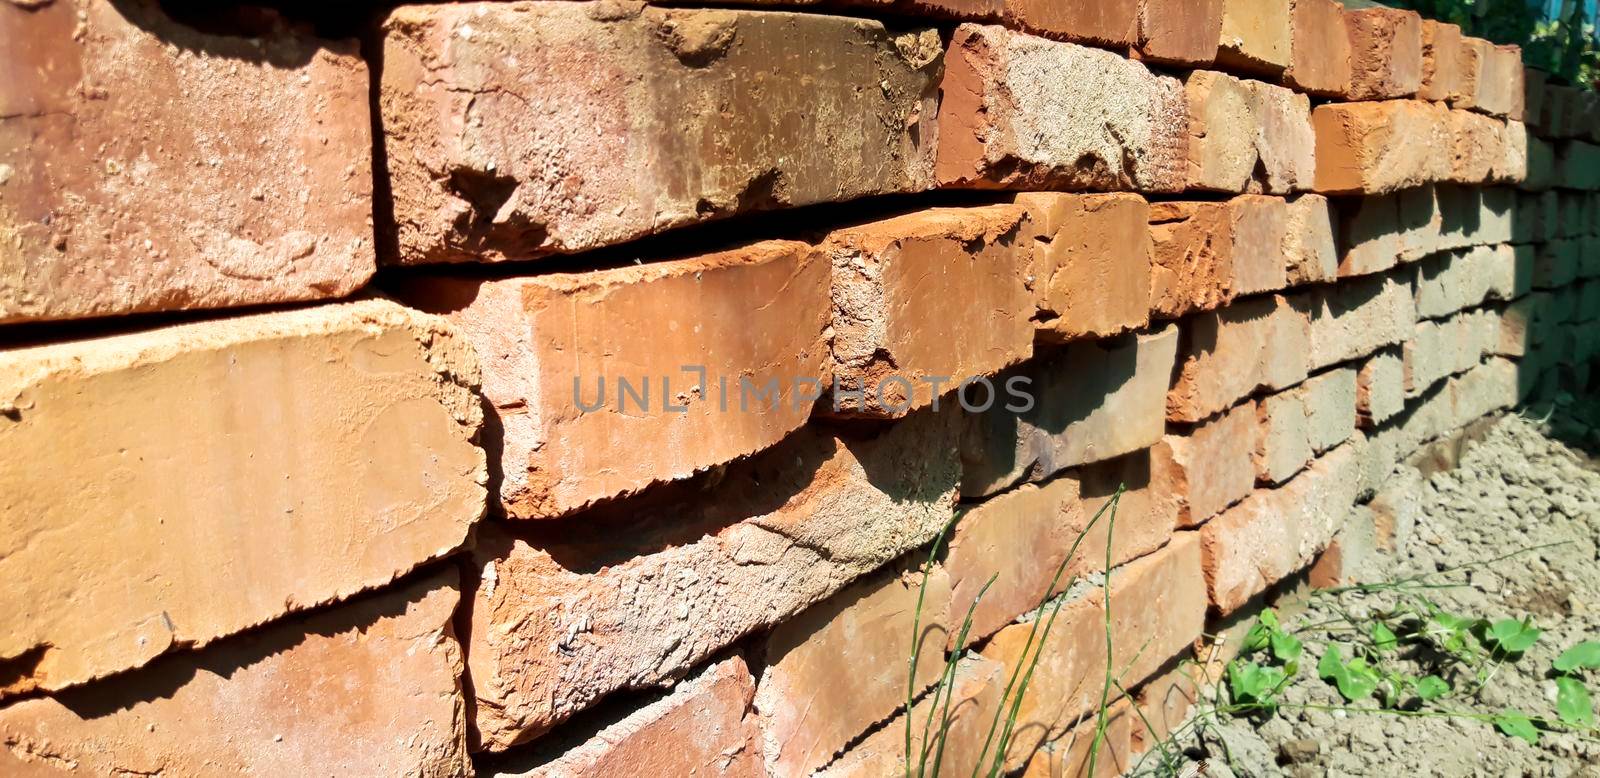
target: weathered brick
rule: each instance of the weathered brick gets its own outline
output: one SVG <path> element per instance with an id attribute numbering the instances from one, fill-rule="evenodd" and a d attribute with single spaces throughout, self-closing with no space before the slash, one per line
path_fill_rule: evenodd
<path id="1" fill-rule="evenodd" d="M 1105 722 L 1102 730 L 1098 713 L 1086 716 L 1066 735 L 1040 745 L 1020 774 L 1020 778 L 1089 778 L 1091 753 L 1094 753 L 1094 778 L 1117 778 L 1136 766 L 1132 750 L 1132 733 L 1136 720 L 1129 699 L 1118 699 L 1108 704 L 1105 711 Z"/>
<path id="2" fill-rule="evenodd" d="M 1519 183 L 1527 179 L 1531 162 L 1529 144 L 1531 139 L 1524 124 L 1519 121 L 1508 121 L 1498 124 L 1498 142 L 1499 153 L 1491 162 L 1490 181 L 1500 183 Z"/>
<path id="3" fill-rule="evenodd" d="M 1398 100 L 1394 101 L 1324 104 L 1313 109 L 1312 120 L 1316 135 L 1317 191 L 1333 194 L 1381 194 L 1448 178 L 1450 135 L 1445 108 L 1420 101 Z"/>
<path id="4" fill-rule="evenodd" d="M 1280 74 L 1291 63 L 1291 27 L 1289 3 L 1278 0 L 1224 0 L 1221 34 L 1216 60 L 1218 64 L 1229 70 L 1272 76 Z"/>
<path id="5" fill-rule="evenodd" d="M 1529 66 L 1523 66 L 1523 110 L 1521 115 L 1511 117 L 1527 123 L 1531 128 L 1539 126 L 1542 113 L 1545 92 L 1548 76 L 1545 72 Z"/>
<path id="6" fill-rule="evenodd" d="M 905 705 L 908 687 L 920 693 L 940 679 L 946 642 L 953 639 L 951 618 L 961 619 L 966 613 L 952 613 L 950 579 L 941 568 L 930 569 L 925 585 L 921 574 L 891 567 L 857 581 L 821 603 L 778 625 L 761 644 L 767 662 L 755 695 L 755 709 L 760 719 L 767 776 L 808 776 L 827 763 L 855 737 Z M 915 634 L 921 642 L 915 676 L 908 677 L 908 635 Z M 840 677 L 852 677 L 851 684 L 837 683 Z"/>
<path id="7" fill-rule="evenodd" d="M 1456 202 L 1447 196 L 1440 197 L 1439 188 L 1431 184 L 1400 191 L 1394 194 L 1398 210 L 1399 224 L 1399 252 L 1397 258 L 1399 262 L 1410 262 L 1434 253 L 1445 248 L 1446 218 L 1455 214 L 1447 214 L 1447 203 Z M 1473 200 L 1469 204 L 1476 207 L 1478 201 Z M 1469 205 L 1463 200 L 1462 205 Z"/>
<path id="8" fill-rule="evenodd" d="M 1149 322 L 1152 244 L 1149 225 L 1149 207 L 1142 197 L 1130 194 L 1104 194 L 1022 193 L 1015 200 L 1027 210 L 1033 263 L 1026 275 L 1033 289 L 1036 311 L 1033 317 L 1037 336 L 1046 341 L 1062 342 L 1087 337 L 1106 337 L 1146 326 Z"/>
<path id="9" fill-rule="evenodd" d="M 1554 185 L 1557 179 L 1555 146 L 1550 142 L 1528 133 L 1526 139 L 1526 170 L 1523 179 L 1519 184 L 1520 189 L 1533 192 L 1542 192 Z"/>
<path id="10" fill-rule="evenodd" d="M 1139 58 L 1158 63 L 1185 66 L 1205 66 L 1214 61 L 1222 27 L 1223 0 L 1141 0 L 1139 11 L 1139 38 L 1137 52 Z"/>
<path id="11" fill-rule="evenodd" d="M 1010 681 L 1005 667 L 978 654 L 968 654 L 959 661 L 945 693 L 925 695 L 909 713 L 913 759 L 906 759 L 907 714 L 903 711 L 848 750 L 825 769 L 817 773 L 817 778 L 876 778 L 905 774 L 909 761 L 913 770 L 918 763 L 926 764 L 931 771 L 934 759 L 940 759 L 940 774 L 971 774 L 981 766 L 987 768 L 994 759 L 994 748 L 990 736 L 997 711 L 1001 710 L 1005 685 Z M 942 714 L 947 698 L 949 715 L 947 720 Z M 939 757 L 939 743 L 944 742 L 944 753 Z"/>
<path id="12" fill-rule="evenodd" d="M 1243 84 L 1251 96 L 1251 106 L 1257 133 L 1255 143 L 1258 160 L 1258 168 L 1248 188 L 1253 192 L 1265 192 L 1271 194 L 1287 194 L 1312 188 L 1315 175 L 1315 135 L 1310 122 L 1310 101 L 1306 96 L 1278 86 L 1247 80 Z"/>
<path id="13" fill-rule="evenodd" d="M 958 27 L 946 53 L 939 118 L 937 176 L 942 185 L 1067 190 L 1136 190 L 1148 192 L 1174 192 L 1184 189 L 1188 137 L 1183 90 L 1177 79 L 1152 74 L 1145 66 L 1108 52 L 1026 35 L 998 27 L 965 24 Z"/>
<path id="14" fill-rule="evenodd" d="M 1421 28 L 1421 45 L 1422 57 L 1421 86 L 1416 95 L 1421 99 L 1437 102 L 1446 101 L 1461 90 L 1461 63 L 1462 31 L 1458 25 L 1424 19 Z"/>
<path id="15" fill-rule="evenodd" d="M 1400 343 L 1411 336 L 1416 320 L 1415 303 L 1410 285 L 1382 275 L 1344 281 L 1337 288 L 1314 290 L 1293 299 L 1294 305 L 1308 313 L 1310 318 L 1309 369 L 1313 371 L 1368 355 L 1386 345 Z"/>
<path id="16" fill-rule="evenodd" d="M 1282 248 L 1286 263 L 1286 283 L 1290 286 L 1334 281 L 1338 275 L 1340 256 L 1337 250 L 1332 225 L 1331 207 L 1327 198 L 1316 194 L 1303 194 L 1287 200 L 1285 230 Z"/>
<path id="17" fill-rule="evenodd" d="M 1510 300 L 1526 292 L 1535 278 L 1532 247 L 1514 247 L 1504 244 L 1496 246 L 1482 246 L 1463 251 L 1439 254 L 1419 264 L 1415 286 L 1416 311 L 1419 318 L 1440 318 L 1481 304 L 1490 299 Z"/>
<path id="18" fill-rule="evenodd" d="M 1139 0 L 1085 0 L 1081 2 L 1061 3 L 1050 0 L 1005 0 L 1005 19 L 1009 26 L 1048 36 L 1115 48 L 1125 49 L 1137 42 Z"/>
<path id="19" fill-rule="evenodd" d="M 743 657 L 736 655 L 709 664 L 673 686 L 669 692 L 601 728 L 587 739 L 577 742 L 558 738 L 509 754 L 507 759 L 493 765 L 492 773 L 503 778 L 533 778 L 537 776 L 562 776 L 566 778 L 605 778 L 618 775 L 713 775 L 741 778 L 765 777 L 761 760 L 761 734 L 755 717 L 747 714 L 753 704 L 754 681 Z"/>
<path id="20" fill-rule="evenodd" d="M 1203 671 L 1196 667 L 1180 662 L 1172 662 L 1168 668 L 1137 692 L 1135 704 L 1140 708 L 1132 721 L 1131 740 L 1131 751 L 1136 757 L 1155 749 L 1161 754 L 1160 746 L 1188 720 L 1190 711 L 1199 704 L 1202 688 L 1206 687 Z"/>
<path id="21" fill-rule="evenodd" d="M 612 692 L 658 685 L 752 631 L 784 621 L 856 579 L 930 540 L 950 521 L 959 469 L 955 446 L 955 414 L 922 411 L 871 438 L 837 438 L 813 427 L 804 428 L 770 451 L 689 481 L 660 487 L 631 500 L 600 506 L 556 537 L 510 537 L 501 528 L 481 528 L 473 562 L 483 573 L 471 613 L 470 669 L 477 701 L 477 727 L 484 749 L 499 750 L 534 737 Z"/>
<path id="22" fill-rule="evenodd" d="M 1151 452 L 1153 473 L 1159 488 L 1171 493 L 1179 504 L 1178 527 L 1194 528 L 1251 493 L 1255 482 L 1252 457 L 1258 434 L 1258 420 L 1254 402 L 1245 402 L 1215 417 L 1166 436 Z"/>
<path id="23" fill-rule="evenodd" d="M 952 533 L 943 565 L 951 581 L 951 612 L 964 619 L 970 608 L 973 620 L 968 640 L 979 641 L 1015 620 L 1020 614 L 1035 607 L 1052 589 L 1051 583 L 1077 537 L 1087 524 L 1080 496 L 1079 479 L 1066 474 L 1041 485 L 1024 484 L 965 510 Z M 1093 545 L 1080 546 L 1080 557 L 1093 552 Z M 980 600 L 977 595 L 986 584 L 990 587 Z M 1064 572 L 1057 588 L 1069 582 Z"/>
<path id="24" fill-rule="evenodd" d="M 1452 379 L 1449 388 L 1457 426 L 1462 426 L 1497 411 L 1513 407 L 1519 402 L 1519 371 L 1517 363 L 1501 358 L 1492 358 L 1482 364 Z"/>
<path id="25" fill-rule="evenodd" d="M 1451 107 L 1463 109 L 1475 108 L 1478 104 L 1484 81 L 1489 75 L 1487 71 L 1492 44 L 1482 39 L 1463 35 L 1457 58 L 1458 74 L 1457 88 L 1452 93 L 1449 102 Z"/>
<path id="26" fill-rule="evenodd" d="M 961 494 L 965 497 L 989 496 L 1022 481 L 1041 481 L 1073 466 L 1109 459 L 1153 446 L 1163 435 L 1161 409 L 1178 344 L 1178 328 L 1170 326 L 1149 334 L 1130 334 L 1107 340 L 1072 344 L 1003 375 L 996 382 L 993 404 L 985 411 L 973 414 L 962 443 L 963 472 Z M 986 397 L 982 388 L 972 388 L 969 402 L 981 407 Z M 1032 397 L 1026 402 L 1017 397 L 1018 392 Z"/>
<path id="27" fill-rule="evenodd" d="M 109 681 L 49 696 L 19 701 L 0 711 L 0 772 L 10 775 L 196 775 L 219 774 L 300 775 L 314 774 L 467 775 L 466 724 L 461 694 L 462 652 L 450 625 L 459 599 L 454 569 L 448 570 L 302 618 L 296 618 L 193 652 L 169 656 Z M 330 694 L 345 694 L 359 690 L 359 701 L 330 705 Z M 212 595 L 223 587 L 202 585 Z"/>
<path id="28" fill-rule="evenodd" d="M 1238 301 L 1226 308 L 1193 317 L 1186 328 L 1179 354 L 1179 366 L 1167 399 L 1167 418 L 1172 421 L 1196 422 L 1232 406 L 1258 389 L 1285 389 L 1303 380 L 1307 374 L 1308 328 L 1305 314 L 1287 303 L 1280 295 Z"/>
<path id="29" fill-rule="evenodd" d="M 1253 458 L 1256 477 L 1259 482 L 1269 485 L 1284 483 L 1304 468 L 1314 457 L 1310 442 L 1309 425 L 1303 396 L 1291 390 L 1262 398 L 1257 404 L 1259 435 Z"/>
<path id="30" fill-rule="evenodd" d="M 1385 349 L 1372 355 L 1362 363 L 1357 379 L 1357 408 L 1361 425 L 1367 429 L 1386 422 L 1404 410 L 1406 401 L 1403 355 L 1397 349 Z"/>
<path id="31" fill-rule="evenodd" d="M 1093 587 L 1082 596 L 1064 603 L 1043 640 L 1033 635 L 1034 647 L 1025 652 L 1034 624 L 1018 623 L 998 632 L 983 652 L 1007 667 L 1007 674 L 1038 659 L 1032 680 L 1019 704 L 1014 740 L 1005 760 L 1009 769 L 1032 756 L 1040 744 L 1066 736 L 1078 718 L 1098 707 L 1107 659 L 1105 612 L 1107 608 L 1101 587 Z M 1193 643 L 1204 627 L 1206 603 L 1199 533 L 1180 532 L 1161 550 L 1112 571 L 1109 578 L 1112 637 L 1111 665 L 1116 669 L 1116 679 L 1124 688 L 1133 688 L 1159 670 L 1167 660 Z"/>
<path id="32" fill-rule="evenodd" d="M 892 34 L 876 21 L 818 14 L 628 6 L 625 10 L 586 2 L 466 3 L 399 7 L 383 23 L 383 72 L 379 99 L 398 236 L 396 260 L 405 263 L 520 260 L 617 244 L 655 232 L 739 213 L 927 189 L 932 183 L 940 41 L 929 27 Z M 850 132 L 838 132 L 840 116 L 858 125 Z"/>
<path id="33" fill-rule="evenodd" d="M 1420 321 L 1416 326 L 1415 335 L 1404 344 L 1405 383 L 1408 397 L 1416 397 L 1446 378 L 1476 365 L 1489 344 L 1484 343 L 1488 339 L 1482 330 L 1476 329 L 1482 322 L 1474 313 L 1467 312 L 1439 321 Z"/>
<path id="34" fill-rule="evenodd" d="M 1516 118 L 1521 116 L 1524 104 L 1524 90 L 1522 58 L 1520 48 L 1512 45 L 1488 46 L 1479 83 L 1475 107 L 1494 116 Z"/>
<path id="35" fill-rule="evenodd" d="M 1149 448 L 1112 459 L 1082 466 L 1077 470 L 1082 504 L 1081 514 L 1088 523 L 1098 514 L 1102 517 L 1084 532 L 1079 556 L 1068 568 L 1069 574 L 1082 575 L 1105 570 L 1106 536 L 1110 534 L 1111 565 L 1115 566 L 1147 554 L 1166 544 L 1176 528 L 1180 509 L 1180 498 L 1163 487 L 1170 479 L 1161 469 L 1166 466 Z M 1122 492 L 1113 515 L 1109 504 L 1120 488 Z"/>
<path id="36" fill-rule="evenodd" d="M 0 352 L 0 450 L 31 453 L 0 460 L 0 581 L 9 610 L 0 646 L 7 668 L 0 695 L 37 689 L 52 691 L 141 665 L 174 647 L 197 647 L 292 612 L 336 601 L 362 590 L 387 584 L 423 562 L 456 549 L 485 510 L 486 455 L 473 443 L 482 421 L 477 398 L 478 366 L 469 346 L 444 321 L 376 300 L 162 327 L 131 333 Z"/>
<path id="37" fill-rule="evenodd" d="M 833 410 L 842 414 L 896 417 L 933 403 L 941 393 L 970 377 L 991 374 L 1031 356 L 1034 327 L 1030 320 L 1035 304 L 1024 282 L 1032 248 L 1021 234 L 1024 210 L 1011 204 L 973 208 L 937 208 L 837 231 L 828 236 L 823 249 L 832 266 L 832 377 L 846 392 L 833 394 Z M 751 317 L 730 317 L 726 323 L 749 336 Z M 759 312 L 770 310 L 770 300 L 750 299 Z M 670 356 L 692 362 L 696 349 Z M 661 347 L 653 329 L 644 331 L 657 349 Z M 714 419 L 717 424 L 726 424 L 726 415 Z M 802 418 L 807 408 L 792 409 Z M 792 294 L 786 281 L 782 296 Z M 803 316 L 794 324 L 810 323 Z"/>
<path id="38" fill-rule="evenodd" d="M 805 422 L 826 373 L 829 258 L 796 241 L 769 241 L 727 252 L 599 271 L 488 279 L 472 274 L 415 277 L 398 290 L 413 305 L 445 315 L 461 328 L 483 359 L 484 394 L 498 418 L 502 442 L 500 500 L 509 518 L 530 519 L 560 516 L 601 500 L 688 475 L 771 446 Z M 629 445 L 630 455 L 617 457 L 617 445 Z"/>
<path id="39" fill-rule="evenodd" d="M 1451 159 L 1449 180 L 1460 183 L 1469 184 L 1486 182 L 1489 178 L 1495 162 L 1502 154 L 1501 145 L 1503 138 L 1502 124 L 1494 118 L 1470 111 L 1450 111 L 1447 115 L 1449 122 L 1451 141 Z"/>
<path id="40" fill-rule="evenodd" d="M 0 39 L 7 41 L 7 82 L 0 99 L 0 244 L 0 323 L 290 302 L 344 296 L 362 286 L 375 270 L 371 223 L 371 145 L 367 71 L 354 40 L 324 40 L 269 16 L 259 32 L 248 38 L 206 32 L 170 18 L 157 4 L 130 5 L 104 0 L 63 0 L 51 3 L 10 3 L 0 8 Z"/>
<path id="41" fill-rule="evenodd" d="M 1187 188 L 1225 192 L 1243 192 L 1257 166 L 1259 129 L 1252 105 L 1254 97 L 1241 80 L 1219 72 L 1196 69 L 1184 81 L 1184 95 L 1188 111 Z"/>
<path id="42" fill-rule="evenodd" d="M 1400 198 L 1396 193 L 1363 197 L 1340 198 L 1336 208 L 1340 223 L 1338 236 L 1340 251 L 1336 276 L 1343 278 L 1367 275 L 1387 270 L 1399 263 L 1404 233 L 1400 219 Z"/>
<path id="43" fill-rule="evenodd" d="M 1351 439 L 1356 432 L 1358 383 L 1356 367 L 1343 367 L 1312 376 L 1294 391 L 1303 395 L 1308 422 L 1308 431 L 1313 452 L 1320 455 Z"/>
<path id="44" fill-rule="evenodd" d="M 1355 100 L 1380 100 L 1415 96 L 1423 84 L 1424 67 L 1422 18 L 1415 11 L 1375 7 L 1346 11 L 1346 17 L 1351 43 L 1352 78 L 1348 98 Z"/>
<path id="45" fill-rule="evenodd" d="M 1569 189 L 1590 190 L 1600 189 L 1600 146 L 1577 140 L 1568 140 L 1560 143 L 1557 148 L 1558 185 Z"/>
<path id="46" fill-rule="evenodd" d="M 1275 583 L 1306 566 L 1332 540 L 1357 498 L 1362 443 L 1359 439 L 1331 451 L 1286 484 L 1275 489 L 1262 490 L 1205 524 L 1200 530 L 1204 551 L 1204 566 L 1212 605 L 1225 615 L 1237 609 Z"/>
<path id="47" fill-rule="evenodd" d="M 1302 92 L 1325 97 L 1342 97 L 1349 92 L 1351 80 L 1351 43 L 1343 5 L 1333 0 L 1291 0 L 1291 41 L 1290 62 L 1283 75 L 1284 83 Z"/>
<path id="48" fill-rule="evenodd" d="M 1158 318 L 1174 318 L 1194 312 L 1215 309 L 1237 296 L 1281 289 L 1287 285 L 1288 272 L 1284 243 L 1287 238 L 1287 205 L 1279 198 L 1246 194 L 1223 202 L 1153 202 L 1149 208 L 1153 246 L 1151 313 Z"/>

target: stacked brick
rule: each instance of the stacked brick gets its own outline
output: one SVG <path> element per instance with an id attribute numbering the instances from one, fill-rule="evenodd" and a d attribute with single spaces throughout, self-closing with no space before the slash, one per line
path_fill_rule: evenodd
<path id="1" fill-rule="evenodd" d="M 902 734 L 952 697 L 941 765 L 962 774 L 991 761 L 1028 775 L 1085 775 L 1107 667 L 1115 668 L 1099 773 L 1119 774 L 1188 709 L 1179 664 L 1201 635 L 1340 543 L 1353 510 L 1426 443 L 1533 396 L 1591 384 L 1600 284 L 1600 101 L 1521 68 L 1519 55 L 1405 11 L 1347 10 L 1332 0 L 849 3 L 849 18 L 797 1 L 760 10 L 545 0 L 397 6 L 361 29 L 366 48 L 270 12 L 173 17 L 155 2 L 60 0 L 0 5 L 10 86 L 0 90 L 0 767 L 5 774 L 242 772 L 467 775 L 889 775 L 923 756 Z M 1000 708 L 1016 711 L 1016 736 L 999 752 L 988 730 Z M 1009 681 L 1032 666 L 1028 693 L 1008 699 Z"/>

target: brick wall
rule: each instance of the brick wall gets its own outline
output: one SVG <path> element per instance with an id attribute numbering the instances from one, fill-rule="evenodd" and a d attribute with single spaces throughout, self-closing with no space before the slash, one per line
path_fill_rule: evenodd
<path id="1" fill-rule="evenodd" d="M 0 523 L 0 774 L 885 775 L 902 770 L 904 721 L 926 722 L 942 659 L 956 652 L 944 768 L 970 773 L 1016 668 L 1038 662 L 1004 764 L 1029 775 L 1083 775 L 1107 661 L 1117 671 L 1101 773 L 1115 774 L 1193 699 L 1174 667 L 1203 633 L 1320 557 L 1400 461 L 1452 430 L 1560 387 L 1587 387 L 1600 336 L 1600 99 L 1522 68 L 1519 54 L 1400 10 L 1346 10 L 1331 0 L 775 1 L 738 9 L 606 0 L 409 4 L 307 18 L 264 10 L 171 15 L 153 0 L 37 0 L 0 5 Z M 1047 640 L 1030 640 L 1048 598 L 1059 608 Z M 1120 489 L 1114 521 L 1091 521 Z"/>

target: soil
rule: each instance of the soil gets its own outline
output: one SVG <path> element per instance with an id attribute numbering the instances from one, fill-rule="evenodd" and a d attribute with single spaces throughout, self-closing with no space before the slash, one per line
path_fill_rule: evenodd
<path id="1" fill-rule="evenodd" d="M 1550 676 L 1552 662 L 1563 650 L 1583 640 L 1600 640 L 1600 458 L 1600 402 L 1578 402 L 1565 394 L 1551 407 L 1504 416 L 1463 453 L 1457 468 L 1426 476 L 1410 471 L 1420 509 L 1415 529 L 1393 553 L 1375 552 L 1355 563 L 1358 582 L 1394 581 L 1426 573 L 1436 574 L 1431 581 L 1461 584 L 1420 593 L 1438 606 L 1458 615 L 1494 619 L 1530 617 L 1543 634 L 1519 659 L 1502 663 L 1482 690 L 1471 694 L 1472 677 L 1457 678 L 1456 693 L 1427 708 L 1495 715 L 1510 707 L 1556 721 L 1556 684 Z M 1341 619 L 1340 610 L 1360 623 L 1398 604 L 1399 594 L 1384 591 L 1301 594 L 1303 610 L 1281 609 L 1285 627 L 1298 632 L 1306 647 L 1297 676 L 1281 692 L 1282 707 L 1267 718 L 1206 717 L 1175 743 L 1184 753 L 1178 776 L 1600 776 L 1600 739 L 1545 730 L 1536 746 L 1500 733 L 1491 723 L 1474 719 L 1403 716 L 1381 711 L 1373 700 L 1347 704 L 1332 685 L 1317 678 L 1316 665 L 1330 641 L 1340 642 L 1343 657 L 1352 655 L 1344 636 L 1306 626 Z M 1600 671 L 1587 671 L 1583 677 L 1594 698 L 1600 699 Z M 1136 774 L 1162 774 L 1150 768 L 1159 759 L 1147 759 Z M 1492 564 L 1483 562 L 1544 545 Z M 1362 709 L 1357 711 L 1312 709 L 1303 706 Z M 1406 670 L 1426 673 L 1413 663 Z"/>

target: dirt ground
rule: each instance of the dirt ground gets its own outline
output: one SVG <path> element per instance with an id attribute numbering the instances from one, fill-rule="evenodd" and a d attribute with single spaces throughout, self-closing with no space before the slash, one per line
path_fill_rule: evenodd
<path id="1" fill-rule="evenodd" d="M 1303 609 L 1283 608 L 1283 626 L 1303 640 L 1304 654 L 1294 678 L 1281 688 L 1279 710 L 1269 717 L 1219 716 L 1183 735 L 1169 753 L 1183 752 L 1176 774 L 1187 776 L 1600 776 L 1600 739 L 1544 730 L 1536 746 L 1501 733 L 1489 720 L 1402 714 L 1407 707 L 1490 717 L 1511 708 L 1556 721 L 1557 687 L 1550 667 L 1560 652 L 1581 641 L 1600 638 L 1600 402 L 1561 396 L 1556 405 L 1504 417 L 1464 453 L 1457 468 L 1426 477 L 1409 470 L 1419 508 L 1415 530 L 1394 553 L 1376 553 L 1357 563 L 1357 581 L 1395 581 L 1431 573 L 1424 581 L 1454 586 L 1408 590 L 1453 614 L 1490 620 L 1527 617 L 1543 634 L 1520 658 L 1489 663 L 1490 679 L 1478 689 L 1481 673 L 1458 668 L 1446 674 L 1453 691 L 1435 704 L 1401 704 L 1402 713 L 1379 711 L 1375 700 L 1347 703 L 1333 685 L 1318 678 L 1318 661 L 1330 643 L 1340 643 L 1347 658 L 1362 629 L 1340 631 L 1345 623 L 1369 624 L 1372 616 L 1391 614 L 1408 594 L 1386 591 L 1306 595 Z M 1399 650 L 1393 662 L 1419 675 L 1428 671 L 1428 657 Z M 1600 699 L 1600 671 L 1590 670 L 1582 676 L 1592 695 Z M 1173 774 L 1148 758 L 1136 774 Z"/>

